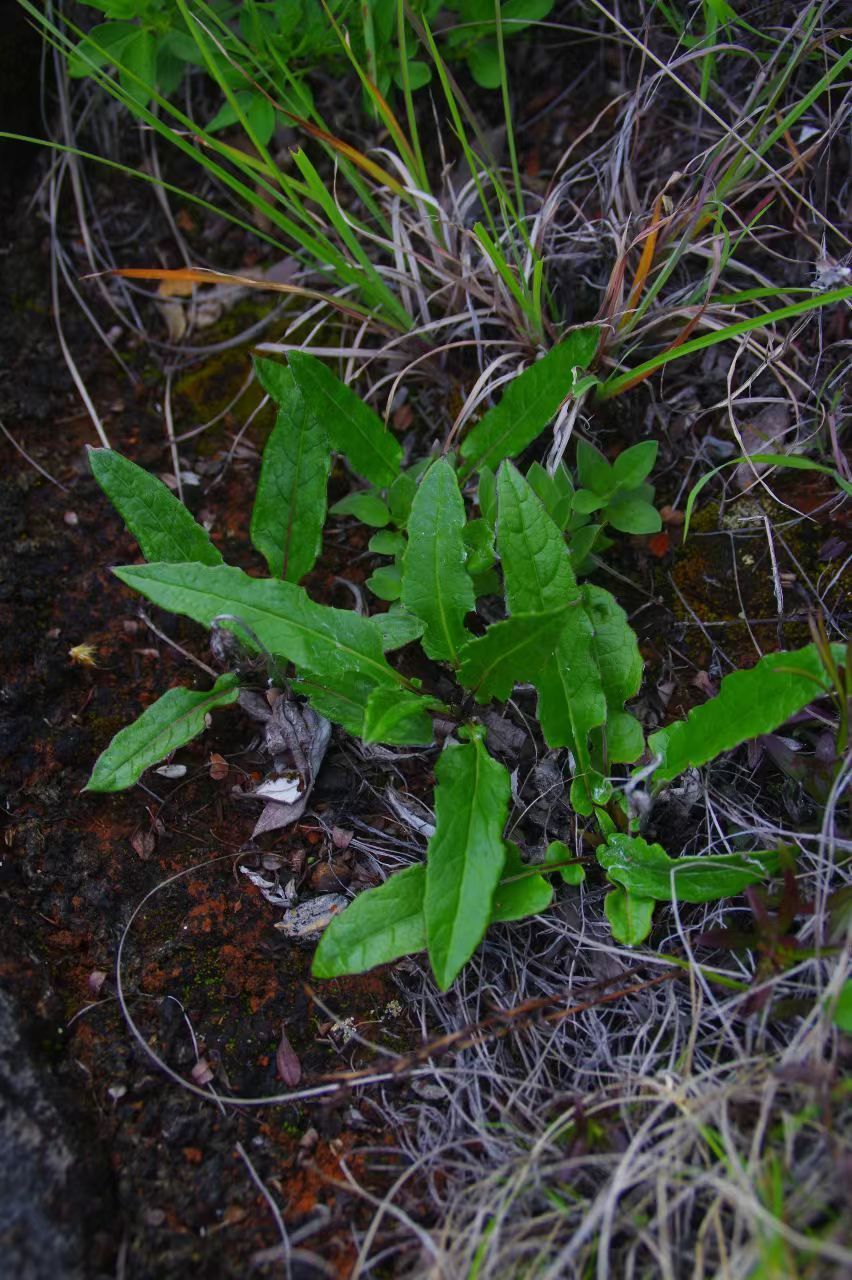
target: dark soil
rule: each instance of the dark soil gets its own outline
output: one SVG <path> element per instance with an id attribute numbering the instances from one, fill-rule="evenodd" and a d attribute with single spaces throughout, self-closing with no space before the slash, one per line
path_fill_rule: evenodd
<path id="1" fill-rule="evenodd" d="M 219 717 L 205 738 L 182 754 L 188 775 L 113 797 L 81 793 L 94 759 L 114 734 L 168 686 L 197 683 L 198 670 L 139 621 L 136 602 L 110 573 L 110 565 L 136 560 L 138 551 L 88 474 L 84 445 L 97 442 L 58 351 L 49 303 L 49 263 L 44 228 L 20 201 L 2 227 L 0 342 L 5 356 L 0 392 L 0 419 L 11 436 L 57 483 L 51 483 L 0 436 L 0 756 L 3 760 L 0 969 L 6 991 L 0 1084 L 9 1112 L 0 1134 L 7 1183 L 0 1223 L 1 1273 L 19 1276 L 246 1276 L 255 1252 L 280 1244 L 274 1219 L 237 1148 L 239 1143 L 294 1232 L 306 1227 L 292 1276 L 346 1275 L 355 1254 L 357 1225 L 372 1209 L 347 1186 L 347 1173 L 375 1195 L 387 1184 L 360 1147 L 384 1153 L 390 1142 L 377 1094 L 365 1102 L 340 1094 L 320 1105 L 239 1110 L 202 1101 L 168 1081 L 131 1034 L 116 997 L 115 951 L 130 914 L 145 894 L 168 878 L 198 867 L 160 893 L 133 925 L 123 976 L 129 1012 L 155 1053 L 187 1081 L 199 1055 L 214 1069 L 213 1087 L 224 1094 L 265 1096 L 288 1091 L 276 1073 L 276 1050 L 283 1025 L 300 1062 L 303 1086 L 329 1072 L 364 1065 L 370 1059 L 324 1009 L 330 1008 L 372 1040 L 398 1050 L 411 1041 L 411 1030 L 392 1002 L 396 988 L 381 976 L 324 985 L 321 1009 L 306 989 L 311 951 L 281 941 L 273 926 L 279 915 L 237 869 L 258 810 L 231 801 L 231 787 L 251 771 L 253 724 L 236 711 Z M 168 468 L 154 393 L 141 386 L 137 396 L 71 305 L 63 320 L 115 447 L 157 472 Z M 234 469 L 208 499 L 231 559 L 245 546 L 247 477 Z M 307 819 L 295 829 L 262 838 L 287 864 L 318 868 L 332 857 L 315 820 Z M 315 803 L 343 826 L 359 785 L 344 757 L 332 748 Z M 209 661 L 201 631 L 158 614 L 157 626 Z M 227 780 L 210 778 L 210 752 L 226 755 L 233 767 Z M 93 666 L 69 654 L 78 645 L 91 645 Z M 280 1259 L 265 1269 L 283 1275 Z"/>

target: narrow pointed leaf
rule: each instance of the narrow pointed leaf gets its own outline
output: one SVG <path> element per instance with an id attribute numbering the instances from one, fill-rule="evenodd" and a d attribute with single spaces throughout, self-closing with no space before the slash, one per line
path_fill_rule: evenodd
<path id="1" fill-rule="evenodd" d="M 400 684 L 400 678 L 383 657 L 380 634 L 372 622 L 354 612 L 327 607 L 313 602 L 302 588 L 289 582 L 253 579 L 238 569 L 222 565 L 215 567 L 181 564 L 158 564 L 146 566 L 126 566 L 114 570 L 119 579 L 165 609 L 189 617 L 209 628 L 217 618 L 251 647 L 257 648 L 257 642 L 272 654 L 292 662 L 304 672 L 333 676 L 351 670 L 371 679 L 376 684 Z"/>
<path id="2" fill-rule="evenodd" d="M 364 741 L 392 745 L 406 745 L 429 746 L 433 740 L 433 722 L 430 710 L 430 699 L 396 688 L 379 686 L 370 695 L 366 707 L 361 735 Z"/>
<path id="3" fill-rule="evenodd" d="M 594 357 L 599 339 L 599 330 L 595 325 L 573 332 L 542 359 L 529 367 L 509 383 L 498 404 L 488 411 L 466 437 L 461 446 L 462 465 L 460 475 L 464 478 L 485 465 L 495 469 L 503 459 L 516 456 L 544 430 L 573 390 L 573 369 L 585 369 Z"/>
<path id="4" fill-rule="evenodd" d="M 424 911 L 430 960 L 439 986 L 445 991 L 481 941 L 491 917 L 493 895 L 501 875 L 505 857 L 503 830 L 508 814 L 510 786 L 508 771 L 487 753 L 480 736 L 469 742 L 446 747 L 436 767 L 437 785 L 435 795 L 436 829 L 428 845 Z"/>
<path id="5" fill-rule="evenodd" d="M 350 905 L 327 926 L 313 959 L 312 972 L 316 978 L 327 978 L 364 971 L 426 949 L 426 932 L 423 911 L 426 869 L 422 863 L 396 873 L 383 884 L 358 895 Z"/>
<path id="6" fill-rule="evenodd" d="M 198 692 L 181 687 L 171 689 L 143 712 L 135 722 L 119 732 L 98 759 L 85 789 L 96 792 L 113 792 L 132 786 L 146 770 L 195 737 L 205 728 L 205 717 L 212 709 L 235 702 L 239 692 L 234 675 L 226 674 L 218 679 L 212 689 L 206 692 Z"/>
<path id="7" fill-rule="evenodd" d="M 679 858 L 670 858 L 659 844 L 648 844 L 643 838 L 614 833 L 596 852 L 597 859 L 611 881 L 621 886 L 633 896 L 696 904 L 714 901 L 736 895 L 752 884 L 757 883 L 778 871 L 779 857 L 775 852 L 744 856 L 736 854 Z"/>
<path id="8" fill-rule="evenodd" d="M 751 669 L 733 672 L 722 680 L 718 695 L 691 711 L 686 720 L 677 722 L 651 735 L 647 743 L 651 751 L 663 757 L 654 774 L 654 782 L 671 781 L 687 768 L 700 766 L 744 742 L 777 729 L 788 719 L 831 688 L 830 680 L 815 645 L 811 644 L 799 650 L 765 655 Z M 841 645 L 832 645 L 835 662 L 844 662 L 845 648 Z"/>
<path id="9" fill-rule="evenodd" d="M 426 471 L 414 499 L 408 521 L 408 544 L 403 560 L 401 600 L 406 609 L 424 623 L 423 647 L 428 656 L 437 660 L 457 661 L 459 650 L 468 636 L 464 626 L 465 615 L 474 608 L 474 594 L 470 577 L 465 567 L 466 551 L 463 535 L 465 524 L 464 504 L 454 472 L 447 460 L 439 459 Z"/>
<path id="10" fill-rule="evenodd" d="M 465 687 L 473 690 L 477 701 L 483 704 L 493 698 L 504 700 L 509 697 L 515 684 L 532 680 L 550 659 L 568 615 L 575 606 L 570 604 L 542 613 L 518 614 L 490 626 L 483 636 L 469 641 L 460 652 L 459 680 Z"/>
<path id="11" fill-rule="evenodd" d="M 308 406 L 324 427 L 333 448 L 345 455 L 354 471 L 380 488 L 390 486 L 399 474 L 402 456 L 401 446 L 374 411 L 349 387 L 343 383 L 318 359 L 304 352 L 291 352 L 288 358 L 296 382 Z"/>
<path id="12" fill-rule="evenodd" d="M 274 427 L 265 446 L 251 522 L 251 542 L 265 558 L 271 575 L 296 583 L 313 568 L 320 551 L 327 504 L 327 485 L 331 461 L 331 453 L 325 431 L 308 407 L 288 368 L 274 365 L 278 408 Z"/>
<path id="13" fill-rule="evenodd" d="M 120 514 L 128 529 L 136 539 L 146 561 L 193 562 L 206 565 L 222 564 L 222 556 L 210 540 L 208 534 L 166 485 L 143 469 L 111 449 L 89 449 L 88 456 L 94 478 Z"/>

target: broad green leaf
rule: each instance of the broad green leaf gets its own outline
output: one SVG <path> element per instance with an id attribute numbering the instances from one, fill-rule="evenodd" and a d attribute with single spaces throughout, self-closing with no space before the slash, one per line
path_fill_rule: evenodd
<path id="1" fill-rule="evenodd" d="M 466 569 L 472 579 L 487 571 L 495 564 L 494 536 L 493 529 L 484 518 L 472 520 L 465 525 L 463 532 L 463 538 L 466 550 Z"/>
<path id="2" fill-rule="evenodd" d="M 397 564 L 378 567 L 366 581 L 366 586 L 380 599 L 390 602 L 395 602 L 399 600 L 401 592 L 401 571 Z"/>
<path id="3" fill-rule="evenodd" d="M 426 949 L 426 933 L 423 910 L 426 869 L 422 863 L 393 874 L 383 885 L 361 892 L 342 913 L 333 918 L 325 930 L 313 959 L 312 974 L 317 978 L 330 978 L 346 974 L 361 972 Z"/>
<path id="4" fill-rule="evenodd" d="M 439 458 L 426 472 L 417 491 L 408 520 L 408 545 L 404 554 L 401 599 L 404 606 L 424 623 L 423 648 L 430 658 L 456 662 L 460 648 L 468 636 L 464 626 L 465 615 L 474 607 L 473 587 L 465 566 L 466 552 L 463 536 L 465 521 L 464 505 L 455 474 L 447 461 Z"/>
<path id="5" fill-rule="evenodd" d="M 613 474 L 619 488 L 626 490 L 634 489 L 650 474 L 656 461 L 658 450 L 658 442 L 654 440 L 639 443 L 621 452 L 613 463 Z"/>
<path id="6" fill-rule="evenodd" d="M 445 991 L 481 941 L 491 917 L 492 900 L 506 858 L 502 832 L 509 812 L 510 782 L 506 769 L 488 754 L 479 735 L 469 742 L 446 747 L 435 769 L 437 783 L 435 794 L 436 829 L 428 844 L 424 912 L 430 960 L 439 986 Z"/>
<path id="7" fill-rule="evenodd" d="M 390 433 L 376 413 L 349 387 L 343 383 L 318 359 L 304 352 L 290 352 L 288 359 L 296 381 L 308 405 L 325 428 L 333 448 L 345 455 L 354 471 L 381 488 L 391 485 L 399 475 L 402 453 L 400 444 Z"/>
<path id="8" fill-rule="evenodd" d="M 235 101 L 257 139 L 264 146 L 270 141 L 275 128 L 275 110 L 271 103 L 261 94 L 251 90 L 241 90 L 235 94 Z M 236 108 L 226 101 L 206 126 L 208 133 L 215 133 L 239 122 L 240 118 Z"/>
<path id="9" fill-rule="evenodd" d="M 634 667 L 635 639 L 626 619 L 609 594 L 596 588 L 584 588 L 580 596 L 563 536 L 530 486 L 509 462 L 502 465 L 498 483 L 498 544 L 503 565 L 507 601 L 515 618 L 517 609 L 535 610 L 551 608 L 559 602 L 572 601 L 572 610 L 562 631 L 555 638 L 555 650 L 536 671 L 531 665 L 525 678 L 534 680 L 539 690 L 538 714 L 548 745 L 571 746 L 577 768 L 571 799 L 579 812 L 589 813 L 594 802 L 605 801 L 607 784 L 599 774 L 605 758 L 601 757 L 595 769 L 589 747 L 589 733 L 606 720 L 608 711 L 618 719 L 613 731 L 614 761 L 622 751 L 639 744 L 630 761 L 640 755 L 644 744 L 638 724 L 630 730 L 625 722 L 630 719 L 621 709 L 625 698 L 636 692 L 641 678 L 641 661 Z"/>
<path id="10" fill-rule="evenodd" d="M 136 34 L 123 45 L 119 67 L 119 77 L 122 89 L 138 104 L 143 105 L 148 103 L 154 90 L 156 79 L 156 44 L 152 32 L 138 27 Z"/>
<path id="11" fill-rule="evenodd" d="M 518 846 L 512 842 L 505 843 L 506 856 L 501 879 L 495 890 L 492 905 L 491 922 L 510 922 L 541 913 L 550 906 L 553 898 L 553 889 L 549 882 L 539 873 L 537 868 L 532 868 L 523 862 Z"/>
<path id="12" fill-rule="evenodd" d="M 356 492 L 348 495 L 333 505 L 330 509 L 331 514 L 338 515 L 353 515 L 364 524 L 381 529 L 390 522 L 390 512 L 386 504 L 375 494 L 368 492 Z"/>
<path id="13" fill-rule="evenodd" d="M 733 672 L 723 679 L 717 696 L 690 711 L 686 720 L 677 722 L 651 735 L 648 740 L 650 751 L 663 757 L 653 776 L 656 783 L 672 780 L 690 766 L 697 767 L 748 740 L 776 730 L 788 719 L 831 688 L 830 681 L 815 646 L 811 644 L 799 650 L 765 655 L 751 669 Z M 841 645 L 831 645 L 836 662 L 844 662 L 845 648 Z"/>
<path id="14" fill-rule="evenodd" d="M 413 500 L 417 491 L 417 484 L 415 478 L 408 472 L 402 472 L 388 489 L 387 500 L 391 515 L 392 523 L 399 528 L 406 528 Z"/>
<path id="15" fill-rule="evenodd" d="M 371 537 L 368 544 L 368 548 L 372 553 L 392 556 L 396 556 L 405 552 L 406 540 L 403 534 L 385 529 L 382 529 Z"/>
<path id="16" fill-rule="evenodd" d="M 635 535 L 653 534 L 662 528 L 662 520 L 658 511 L 648 501 L 628 493 L 608 505 L 605 510 L 605 520 L 620 532 Z"/>
<path id="17" fill-rule="evenodd" d="M 622 710 L 624 702 L 638 694 L 641 685 L 644 667 L 636 636 L 624 611 L 608 590 L 591 584 L 583 584 L 582 595 L 586 610 L 593 624 L 593 656 L 601 675 L 609 713 Z"/>
<path id="18" fill-rule="evenodd" d="M 218 678 L 212 689 L 206 692 L 197 692 L 181 687 L 171 689 L 143 712 L 135 722 L 119 732 L 98 759 L 85 790 L 97 792 L 114 792 L 131 786 L 140 778 L 144 771 L 196 737 L 205 727 L 205 716 L 215 708 L 235 702 L 239 692 L 234 675 L 226 674 Z"/>
<path id="19" fill-rule="evenodd" d="M 462 466 L 459 473 L 462 479 L 486 465 L 495 469 L 504 458 L 514 457 L 531 443 L 543 431 L 572 392 L 574 369 L 585 369 L 595 356 L 600 332 L 595 325 L 573 332 L 542 359 L 529 367 L 509 383 L 498 404 L 486 412 L 465 438 L 461 446 Z"/>
<path id="20" fill-rule="evenodd" d="M 583 488 L 576 491 L 573 504 L 573 510 L 582 515 L 590 515 L 605 507 L 607 502 L 607 497 L 589 488 Z"/>
<path id="21" fill-rule="evenodd" d="M 112 450 L 90 448 L 88 452 L 90 466 L 94 477 L 123 519 L 128 529 L 136 539 L 145 558 L 150 561 L 171 562 L 191 561 L 211 566 L 223 563 L 221 555 L 211 542 L 206 532 L 194 519 L 188 510 L 162 482 L 143 469 Z"/>
<path id="22" fill-rule="evenodd" d="M 432 75 L 431 67 L 425 62 L 418 60 L 407 60 L 407 72 L 410 90 L 416 90 L 422 88 L 431 81 Z M 399 70 L 394 70 L 392 79 L 398 88 L 403 89 L 405 84 L 403 76 Z"/>
<path id="23" fill-rule="evenodd" d="M 509 697 L 515 684 L 534 680 L 544 665 L 552 661 L 552 654 L 571 611 L 576 607 L 569 603 L 557 609 L 525 614 L 514 614 L 509 618 L 491 625 L 482 637 L 470 640 L 460 651 L 459 681 L 465 687 L 473 690 L 477 701 L 483 704 L 493 698 L 504 700 Z"/>
<path id="24" fill-rule="evenodd" d="M 497 43 L 492 39 L 480 39 L 469 51 L 466 59 L 468 68 L 473 79 L 482 89 L 493 90 L 499 88 L 501 83 L 501 65 Z"/>
<path id="25" fill-rule="evenodd" d="M 640 724 L 633 715 L 625 711 L 608 711 L 605 730 L 593 730 L 594 750 L 611 764 L 616 763 L 632 763 L 642 755 L 645 745 L 644 733 Z M 595 740 L 600 737 L 600 744 Z"/>
<path id="26" fill-rule="evenodd" d="M 576 887 L 585 881 L 585 868 L 575 861 L 575 855 L 564 842 L 556 840 L 551 842 L 547 848 L 544 861 L 541 867 L 543 871 L 557 871 L 564 883 Z"/>
<path id="27" fill-rule="evenodd" d="M 563 535 L 530 485 L 509 461 L 501 465 L 498 477 L 498 505 L 497 544 L 503 568 L 507 606 L 512 614 L 541 612 L 559 607 L 578 596 L 576 583 Z"/>
<path id="28" fill-rule="evenodd" d="M 352 671 L 341 671 L 324 677 L 306 675 L 293 681 L 291 688 L 298 694 L 304 696 L 315 711 L 334 724 L 338 724 L 355 737 L 361 737 L 368 699 L 378 686 L 368 677 Z"/>
<path id="29" fill-rule="evenodd" d="M 619 886 L 607 894 L 604 903 L 605 913 L 609 922 L 613 938 L 622 945 L 633 946 L 641 944 L 651 932 L 655 899 L 636 896 Z"/>
<path id="30" fill-rule="evenodd" d="M 491 568 L 477 575 L 472 579 L 474 594 L 476 599 L 486 596 L 502 594 L 502 582 L 495 569 Z"/>
<path id="31" fill-rule="evenodd" d="M 750 885 L 765 879 L 776 871 L 778 866 L 778 853 L 763 853 L 747 856 L 732 854 L 670 858 L 659 844 L 648 844 L 643 838 L 622 834 L 611 834 L 606 844 L 596 850 L 597 860 L 606 871 L 608 878 L 634 896 L 662 901 L 676 901 L 697 904 L 734 896 Z"/>
<path id="32" fill-rule="evenodd" d="M 579 437 L 576 447 L 577 472 L 580 485 L 596 494 L 606 497 L 613 492 L 616 482 L 612 467 L 599 449 Z"/>
<path id="33" fill-rule="evenodd" d="M 570 537 L 569 550 L 572 566 L 576 574 L 590 571 L 586 566 L 586 562 L 592 551 L 598 547 L 602 526 L 598 524 L 590 524 L 576 530 Z"/>
<path id="34" fill-rule="evenodd" d="M 289 369 L 283 366 L 271 366 L 276 370 L 278 411 L 274 427 L 265 445 L 251 521 L 251 541 L 265 558 L 271 575 L 296 583 L 312 569 L 320 553 L 327 501 L 327 485 L 331 462 L 331 454 L 325 431 L 306 405 Z"/>
<path id="35" fill-rule="evenodd" d="M 397 649 L 419 638 L 424 630 L 422 620 L 416 618 L 401 606 L 395 605 L 385 613 L 373 615 L 371 620 L 381 633 L 383 650 L 387 652 Z"/>
<path id="36" fill-rule="evenodd" d="M 361 735 L 365 742 L 399 745 L 430 746 L 433 740 L 433 722 L 430 710 L 431 700 L 407 691 L 380 685 L 372 691 L 367 702 Z"/>
<path id="37" fill-rule="evenodd" d="M 600 670 L 594 652 L 594 625 L 584 606 L 572 611 L 557 642 L 554 659 L 533 677 L 538 693 L 538 717 L 546 744 L 552 748 L 567 747 L 572 750 L 579 772 L 589 770 L 588 734 L 606 721 L 607 703 Z"/>
<path id="38" fill-rule="evenodd" d="M 114 21 L 95 25 L 68 56 L 67 64 L 69 75 L 74 78 L 90 75 L 93 69 L 107 65 L 115 65 L 121 61 L 122 50 L 129 40 L 136 35 L 138 28 L 129 22 Z"/>
<path id="39" fill-rule="evenodd" d="M 402 680 L 383 657 L 380 634 L 372 622 L 354 612 L 318 605 L 309 598 L 303 588 L 289 582 L 253 579 L 237 568 L 221 565 L 214 567 L 183 564 L 156 564 L 147 566 L 126 566 L 114 570 L 119 579 L 163 608 L 189 617 L 209 628 L 216 619 L 235 632 L 253 649 L 260 645 L 274 655 L 292 662 L 303 672 L 332 677 L 351 670 L 369 678 L 376 684 L 398 685 Z"/>

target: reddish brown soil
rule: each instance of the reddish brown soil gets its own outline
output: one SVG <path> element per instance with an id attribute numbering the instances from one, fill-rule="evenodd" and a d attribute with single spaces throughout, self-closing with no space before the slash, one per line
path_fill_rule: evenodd
<path id="1" fill-rule="evenodd" d="M 346 1277 L 356 1252 L 353 1230 L 371 1209 L 348 1188 L 346 1171 L 375 1194 L 386 1184 L 358 1147 L 386 1149 L 391 1141 L 378 1106 L 343 1095 L 323 1105 L 220 1110 L 169 1082 L 131 1035 L 115 994 L 115 949 L 132 910 L 149 890 L 176 873 L 198 868 L 162 891 L 133 925 L 123 977 L 130 1015 L 153 1050 L 186 1080 L 196 1060 L 192 1034 L 222 1096 L 281 1093 L 275 1059 L 282 1024 L 301 1063 L 303 1081 L 369 1061 L 353 1040 L 347 1043 L 306 990 L 311 952 L 281 941 L 273 926 L 278 914 L 238 872 L 236 854 L 248 839 L 257 812 L 230 798 L 255 727 L 237 711 L 217 717 L 212 732 L 181 754 L 188 776 L 113 797 L 80 793 L 93 762 L 113 734 L 170 684 L 195 683 L 200 673 L 138 620 L 137 602 L 110 573 L 110 565 L 134 560 L 138 551 L 88 474 L 83 446 L 97 441 L 58 353 L 47 297 L 47 249 L 36 231 L 3 258 L 3 291 L 13 306 L 0 324 L 7 361 L 0 392 L 0 416 L 11 435 L 64 489 L 48 481 L 0 437 L 0 603 L 2 847 L 0 977 L 15 1001 L 25 1040 L 46 1092 L 58 1106 L 77 1167 L 61 1206 L 54 1206 L 55 1230 L 84 1221 L 82 1275 L 245 1277 L 253 1254 L 280 1242 L 273 1218 L 237 1150 L 240 1143 L 292 1229 L 316 1219 L 321 1227 L 300 1246 L 319 1255 L 335 1274 Z M 69 306 L 65 319 L 115 446 L 155 471 L 167 468 L 153 382 L 136 397 Z M 322 1001 L 374 1040 L 402 1049 L 412 1037 L 404 1018 L 386 1010 L 396 988 L 380 976 L 323 985 Z M 247 477 L 232 468 L 227 482 L 205 498 L 232 559 L 245 541 Z M 311 821 L 293 832 L 264 837 L 265 847 L 322 861 L 326 852 Z M 343 823 L 358 782 L 334 758 L 323 805 Z M 201 631 L 158 614 L 159 627 L 207 659 Z M 228 780 L 211 780 L 207 762 L 214 751 L 234 760 Z M 90 644 L 95 666 L 73 661 L 69 650 Z M 292 1275 L 320 1275 L 308 1262 L 297 1262 Z M 21 229 L 10 220 L 5 241 Z"/>

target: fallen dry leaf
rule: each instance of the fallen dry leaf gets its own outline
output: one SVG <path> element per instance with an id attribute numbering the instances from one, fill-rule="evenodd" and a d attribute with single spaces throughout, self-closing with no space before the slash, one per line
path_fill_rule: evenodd
<path id="1" fill-rule="evenodd" d="M 228 777 L 229 771 L 229 766 L 226 760 L 222 756 L 217 753 L 212 753 L 210 757 L 210 766 L 209 771 L 211 779 L 215 781 L 223 781 Z"/>
<path id="2" fill-rule="evenodd" d="M 276 1067 L 278 1076 L 288 1087 L 295 1088 L 300 1083 L 302 1076 L 301 1064 L 287 1037 L 285 1028 L 282 1026 L 279 1044 L 276 1053 Z"/>
<path id="3" fill-rule="evenodd" d="M 145 859 L 149 858 L 154 852 L 156 841 L 153 831 L 147 831 L 137 830 L 132 836 L 130 840 L 131 846 L 140 858 Z"/>

